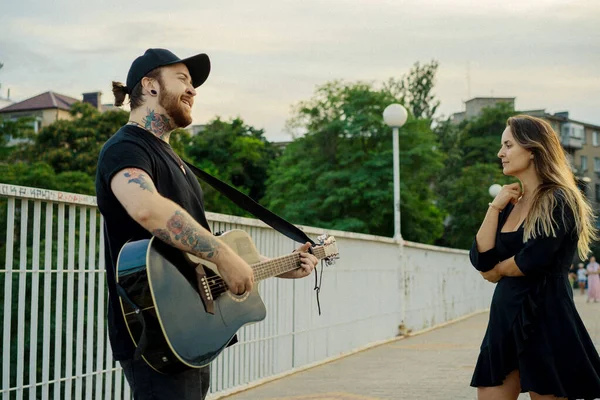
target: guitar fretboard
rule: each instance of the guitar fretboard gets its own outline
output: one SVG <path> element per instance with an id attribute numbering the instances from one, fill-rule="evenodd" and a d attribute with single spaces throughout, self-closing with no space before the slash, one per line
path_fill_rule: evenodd
<path id="1" fill-rule="evenodd" d="M 251 266 L 254 270 L 255 282 L 271 277 L 280 275 L 286 272 L 296 269 L 300 266 L 300 254 L 295 252 L 289 255 L 280 257 L 263 262 L 255 264 Z M 229 289 L 225 281 L 219 276 L 211 278 L 208 282 L 211 292 L 215 298 Z M 324 259 L 327 255 L 324 246 L 319 246 L 311 249 L 313 254 L 319 259 Z"/>
<path id="2" fill-rule="evenodd" d="M 267 278 L 276 276 L 291 271 L 300 267 L 300 254 L 296 252 L 289 255 L 280 257 L 256 264 L 252 265 L 254 271 L 255 281 L 263 280 Z M 313 254 L 319 259 L 325 258 L 325 250 L 321 245 L 312 249 Z"/>

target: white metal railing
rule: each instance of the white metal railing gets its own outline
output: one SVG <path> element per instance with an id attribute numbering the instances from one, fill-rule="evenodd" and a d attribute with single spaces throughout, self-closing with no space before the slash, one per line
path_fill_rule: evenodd
<path id="1" fill-rule="evenodd" d="M 2 399 L 130 399 L 130 393 L 119 365 L 112 358 L 105 327 L 106 298 L 102 220 L 94 197 L 39 189 L 0 184 L 0 253 L 4 253 L 4 268 L 0 266 L 2 355 L 0 392 Z M 318 315 L 314 291 L 314 277 L 301 280 L 272 279 L 260 282 L 259 289 L 268 311 L 265 321 L 242 328 L 239 333 L 240 343 L 225 350 L 211 366 L 211 392 L 213 396 L 236 387 L 342 354 L 372 343 L 397 336 L 401 323 L 408 329 L 423 329 L 487 307 L 491 291 L 469 266 L 467 252 L 407 242 L 403 245 L 388 238 L 334 231 L 342 257 L 337 264 L 324 269 L 321 296 L 322 316 Z M 236 228 L 243 229 L 250 233 L 262 254 L 273 257 L 291 252 L 297 245 L 257 220 L 207 213 L 214 232 Z M 302 227 L 311 236 L 322 234 L 322 229 Z"/>

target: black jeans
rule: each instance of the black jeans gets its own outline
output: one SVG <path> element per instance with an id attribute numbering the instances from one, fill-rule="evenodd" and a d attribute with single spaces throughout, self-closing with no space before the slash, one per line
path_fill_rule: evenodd
<path id="1" fill-rule="evenodd" d="M 209 366 L 198 369 L 191 369 L 181 373 L 168 375 L 159 373 L 150 367 L 143 359 L 137 360 L 131 359 L 120 361 L 126 378 L 130 386 L 134 400 L 204 400 L 208 391 L 210 382 L 210 373 Z"/>

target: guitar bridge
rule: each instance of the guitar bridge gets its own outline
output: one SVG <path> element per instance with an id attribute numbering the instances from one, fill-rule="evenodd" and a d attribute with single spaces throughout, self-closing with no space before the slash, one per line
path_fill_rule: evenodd
<path id="1" fill-rule="evenodd" d="M 202 265 L 197 265 L 195 268 L 197 280 L 197 288 L 203 303 L 205 307 L 206 312 L 210 314 L 215 314 L 214 307 L 214 300 L 210 290 L 210 286 L 206 277 L 206 273 Z"/>

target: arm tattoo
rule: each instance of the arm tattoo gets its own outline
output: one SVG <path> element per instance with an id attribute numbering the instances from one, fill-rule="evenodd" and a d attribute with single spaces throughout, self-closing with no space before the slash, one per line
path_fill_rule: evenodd
<path id="1" fill-rule="evenodd" d="M 134 169 L 128 169 L 124 174 L 125 178 L 129 178 L 128 183 L 135 183 L 139 185 L 143 190 L 146 190 L 152 193 L 154 192 L 154 186 L 151 181 L 146 181 L 146 175 L 142 171 Z"/>
<path id="2" fill-rule="evenodd" d="M 211 236 L 207 236 L 203 234 L 193 226 L 195 222 L 181 212 L 177 210 L 174 215 L 167 221 L 167 230 L 155 230 L 158 231 L 163 231 L 172 235 L 173 238 L 191 249 L 193 254 L 203 253 L 204 256 L 209 259 L 216 257 L 219 251 L 219 243 Z"/>
<path id="3" fill-rule="evenodd" d="M 152 231 L 153 236 L 154 236 L 166 243 L 166 244 L 173 245 L 169 231 L 165 229 L 156 229 Z"/>
<path id="4" fill-rule="evenodd" d="M 170 133 L 173 129 L 172 122 L 167 116 L 163 114 L 157 113 L 153 110 L 147 108 L 147 114 L 143 120 L 144 124 L 144 128 L 152 133 L 159 138 L 168 142 L 169 137 Z"/>

